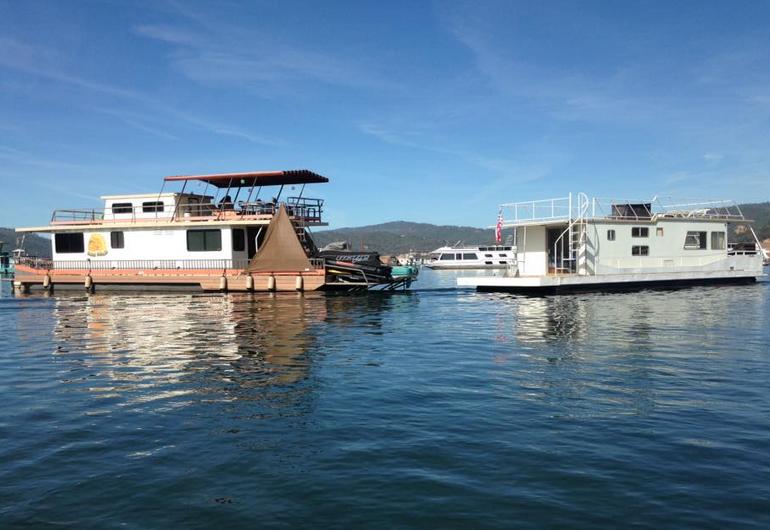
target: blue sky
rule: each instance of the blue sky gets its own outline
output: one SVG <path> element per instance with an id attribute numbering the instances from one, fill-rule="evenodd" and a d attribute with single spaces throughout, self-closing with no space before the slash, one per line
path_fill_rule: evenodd
<path id="1" fill-rule="evenodd" d="M 251 170 L 309 168 L 330 177 L 332 183 L 314 187 L 314 195 L 326 198 L 331 226 L 354 226 L 401 219 L 442 224 L 493 225 L 498 203 L 564 195 L 573 190 L 603 197 L 731 198 L 741 201 L 770 200 L 770 2 L 398 2 L 210 2 L 137 1 L 23 2 L 0 0 L 0 226 L 46 225 L 53 208 L 99 207 L 98 195 L 157 191 L 164 175 Z"/>

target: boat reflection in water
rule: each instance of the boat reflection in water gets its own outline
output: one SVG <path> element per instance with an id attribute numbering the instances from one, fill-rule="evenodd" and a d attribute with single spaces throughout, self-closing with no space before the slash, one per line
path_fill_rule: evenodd
<path id="1" fill-rule="evenodd" d="M 327 354 L 349 346 L 357 328 L 368 336 L 382 334 L 382 320 L 396 302 L 389 295 L 350 297 L 316 293 L 201 295 L 171 295 L 142 293 L 53 297 L 55 355 L 71 362 L 63 369 L 65 382 L 100 398 L 127 399 L 127 405 L 155 409 L 174 408 L 206 402 L 262 401 L 262 409 L 250 412 L 258 417 L 280 414 L 301 414 L 310 403 L 317 382 L 313 376 L 314 367 Z"/>
<path id="2" fill-rule="evenodd" d="M 699 329 L 740 328 L 744 325 L 733 309 L 737 303 L 749 309 L 753 305 L 759 312 L 762 302 L 763 288 L 749 285 L 724 292 L 712 287 L 705 287 L 693 290 L 667 290 L 601 294 L 597 293 L 560 297 L 501 297 L 514 318 L 501 311 L 498 318 L 514 325 L 516 340 L 524 346 L 571 344 L 575 347 L 588 347 L 588 351 L 599 351 L 603 346 L 632 347 L 646 344 L 675 350 L 678 344 L 691 344 L 693 339 L 686 330 Z M 666 335 L 666 343 L 661 343 L 655 338 Z M 681 333 L 660 333 L 668 330 Z"/>
<path id="3" fill-rule="evenodd" d="M 528 401 L 553 407 L 566 417 L 646 415 L 659 406 L 685 406 L 681 385 L 697 381 L 703 384 L 704 374 L 718 370 L 723 363 L 726 369 L 732 369 L 732 356 L 758 357 L 763 350 L 761 343 L 747 339 L 736 343 L 735 336 L 753 337 L 752 331 L 763 325 L 764 286 L 755 285 L 726 290 L 717 287 L 675 291 L 653 291 L 599 295 L 541 297 L 537 298 L 501 296 L 495 300 L 496 361 L 517 384 Z M 663 379 L 672 384 L 660 384 Z"/>
<path id="4" fill-rule="evenodd" d="M 326 297 L 307 295 L 222 296 L 193 295 L 189 296 L 113 295 L 81 297 L 57 297 L 54 310 L 57 347 L 56 355 L 76 360 L 93 383 L 84 388 L 89 392 L 126 397 L 142 403 L 186 395 L 205 400 L 217 401 L 261 399 L 260 388 L 271 386 L 295 387 L 297 391 L 270 395 L 290 401 L 303 395 L 301 383 L 311 374 L 316 335 L 312 328 L 323 322 L 328 314 Z"/>

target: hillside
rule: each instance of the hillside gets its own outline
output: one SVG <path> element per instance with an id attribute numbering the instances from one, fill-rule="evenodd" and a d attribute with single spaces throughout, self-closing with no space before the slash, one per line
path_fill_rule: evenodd
<path id="1" fill-rule="evenodd" d="M 447 244 L 453 244 L 459 241 L 469 245 L 480 244 L 489 244 L 494 242 L 494 230 L 462 226 L 440 226 L 424 223 L 417 223 L 400 221 L 353 228 L 342 228 L 333 230 L 315 231 L 313 237 L 317 245 L 321 247 L 331 242 L 340 241 L 348 241 L 354 249 L 366 249 L 375 250 L 388 254 L 398 254 L 413 251 L 430 251 Z"/>
<path id="2" fill-rule="evenodd" d="M 741 210 L 745 217 L 754 221 L 754 229 L 761 240 L 768 239 L 770 238 L 770 202 L 764 202 L 762 203 L 753 203 L 740 205 Z"/>
<path id="3" fill-rule="evenodd" d="M 51 258 L 51 241 L 36 234 L 27 234 L 24 240 L 23 247 L 27 250 L 28 254 L 33 256 Z M 8 228 L 0 228 L 0 241 L 4 242 L 4 250 L 9 251 L 18 247 L 22 242 L 21 235 L 16 233 L 14 229 Z"/>

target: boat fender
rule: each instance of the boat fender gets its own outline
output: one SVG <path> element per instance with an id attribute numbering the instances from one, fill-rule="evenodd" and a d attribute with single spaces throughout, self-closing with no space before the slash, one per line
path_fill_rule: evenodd
<path id="1" fill-rule="evenodd" d="M 87 291 L 92 291 L 93 289 L 93 281 L 91 275 L 86 275 L 84 281 L 84 286 Z"/>
<path id="2" fill-rule="evenodd" d="M 253 277 L 250 275 L 246 277 L 246 288 L 249 292 L 250 291 L 254 290 L 254 281 Z"/>
<path id="3" fill-rule="evenodd" d="M 228 290 L 227 289 L 227 279 L 225 276 L 221 276 L 219 282 L 219 290 L 224 291 Z"/>
<path id="4" fill-rule="evenodd" d="M 297 276 L 295 282 L 295 287 L 297 291 L 302 291 L 304 286 L 303 281 L 303 277 L 301 276 Z"/>
<path id="5" fill-rule="evenodd" d="M 42 282 L 43 288 L 48 289 L 50 286 L 51 280 L 50 276 L 46 274 L 43 278 L 43 284 Z"/>
<path id="6" fill-rule="evenodd" d="M 274 276 L 272 275 L 271 274 L 268 278 L 267 283 L 267 289 L 270 291 L 275 291 L 276 289 L 276 280 Z"/>

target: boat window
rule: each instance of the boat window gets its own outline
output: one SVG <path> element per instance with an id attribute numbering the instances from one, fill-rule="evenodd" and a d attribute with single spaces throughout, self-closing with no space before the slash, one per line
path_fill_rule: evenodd
<path id="1" fill-rule="evenodd" d="M 468 260 L 477 260 L 478 258 L 477 254 L 473 253 L 467 253 L 463 254 L 463 259 Z"/>
<path id="2" fill-rule="evenodd" d="M 110 234 L 111 248 L 116 249 L 120 249 L 124 248 L 124 232 L 120 231 L 112 232 Z"/>
<path id="3" fill-rule="evenodd" d="M 494 256 L 491 254 L 485 254 L 485 257 L 487 258 L 491 258 Z"/>
<path id="4" fill-rule="evenodd" d="M 717 232 L 711 232 L 711 250 L 724 250 L 726 247 L 726 234 L 722 230 Z"/>
<path id="5" fill-rule="evenodd" d="M 57 253 L 83 253 L 85 248 L 84 245 L 84 233 L 60 233 L 55 235 L 54 241 L 55 243 L 55 249 Z"/>
<path id="6" fill-rule="evenodd" d="M 245 235 L 243 229 L 232 229 L 232 247 L 233 251 L 240 252 L 245 250 Z"/>
<path id="7" fill-rule="evenodd" d="M 491 250 L 487 247 L 479 247 L 479 251 L 486 251 Z"/>
<path id="8" fill-rule="evenodd" d="M 432 254 L 430 256 L 431 261 L 432 260 L 438 260 L 440 258 L 440 254 L 436 253 Z"/>
<path id="9" fill-rule="evenodd" d="M 633 246 L 632 249 L 632 255 L 635 256 L 648 256 L 649 254 L 649 246 Z"/>
<path id="10" fill-rule="evenodd" d="M 664 231 L 663 227 L 657 227 L 656 230 L 656 234 L 658 237 L 662 237 L 664 235 Z"/>
<path id="11" fill-rule="evenodd" d="M 500 253 L 499 256 L 499 257 L 503 257 L 504 258 L 508 256 L 504 253 Z"/>
<path id="12" fill-rule="evenodd" d="M 204 230 L 187 230 L 187 251 L 221 251 L 222 247 L 221 242 L 221 230 L 217 229 L 208 229 Z"/>
<path id="13" fill-rule="evenodd" d="M 707 249 L 706 232 L 688 231 L 686 237 L 684 247 L 686 249 Z"/>
<path id="14" fill-rule="evenodd" d="M 454 260 L 455 258 L 454 254 L 442 254 L 440 259 L 443 260 Z"/>
<path id="15" fill-rule="evenodd" d="M 111 207 L 112 214 L 129 214 L 133 213 L 133 203 L 113 203 Z"/>
<path id="16" fill-rule="evenodd" d="M 457 260 L 462 260 L 462 255 L 461 253 L 457 253 L 455 256 Z"/>
<path id="17" fill-rule="evenodd" d="M 501 261 L 503 260 L 499 261 L 499 264 L 501 264 L 505 265 L 506 263 L 506 261 Z"/>
<path id="18" fill-rule="evenodd" d="M 647 227 L 632 227 L 632 237 L 641 237 L 645 238 L 649 236 L 649 228 Z"/>
<path id="19" fill-rule="evenodd" d="M 147 213 L 164 212 L 164 203 L 161 201 L 150 201 L 142 203 L 142 212 Z"/>
<path id="20" fill-rule="evenodd" d="M 607 240 L 610 241 L 615 241 L 616 234 L 614 229 L 609 229 L 611 230 L 607 230 Z"/>
<path id="21" fill-rule="evenodd" d="M 485 261 L 485 264 L 488 265 L 493 265 L 493 262 L 491 261 Z"/>

